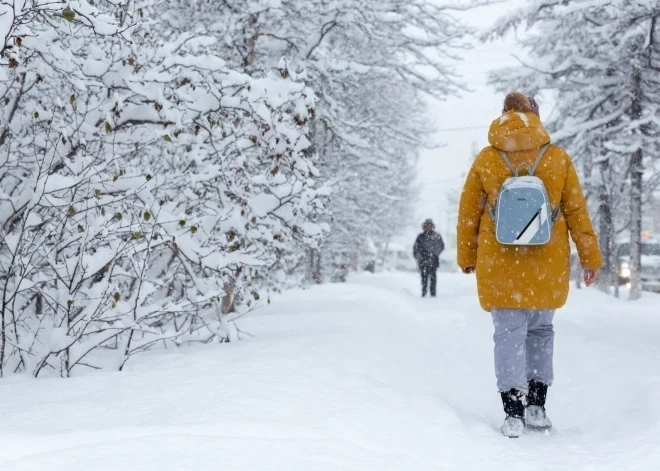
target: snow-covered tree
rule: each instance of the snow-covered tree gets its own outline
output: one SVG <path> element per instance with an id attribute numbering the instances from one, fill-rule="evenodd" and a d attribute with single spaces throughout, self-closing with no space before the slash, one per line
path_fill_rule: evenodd
<path id="1" fill-rule="evenodd" d="M 431 128 L 426 106 L 430 96 L 442 99 L 458 89 L 451 71 L 454 50 L 463 46 L 461 25 L 436 3 L 423 0 L 405 4 L 394 1 L 377 1 L 341 2 L 341 8 L 334 9 L 322 2 L 311 2 L 292 11 L 293 17 L 316 18 L 304 29 L 294 22 L 289 37 L 311 38 L 305 43 L 298 46 L 320 97 L 319 118 L 315 131 L 315 145 L 322 157 L 321 172 L 334 179 L 335 187 L 331 207 L 334 220 L 330 237 L 322 254 L 328 274 L 354 263 L 371 241 L 385 243 L 411 221 L 415 182 L 414 176 L 419 151 L 426 143 Z M 293 52 L 295 41 L 280 44 Z"/>
<path id="2" fill-rule="evenodd" d="M 3 69 L 0 85 L 7 104 L 0 147 L 4 156 L 0 212 L 3 227 L 0 266 L 2 277 L 2 336 L 0 340 L 0 373 L 25 369 L 36 375 L 49 368 L 67 377 L 76 366 L 99 367 L 105 363 L 98 351 L 112 349 L 111 364 L 121 368 L 127 359 L 157 343 L 235 339 L 236 303 L 246 308 L 283 282 L 282 276 L 262 274 L 276 266 L 281 253 L 293 245 L 314 246 L 322 235 L 323 227 L 313 221 L 322 210 L 327 192 L 314 183 L 318 175 L 308 137 L 315 114 L 315 95 L 285 62 L 256 78 L 232 70 L 214 52 L 215 38 L 183 32 L 167 42 L 157 35 L 158 13 L 145 6 L 107 3 L 84 13 L 97 19 L 90 25 L 76 19 L 83 14 L 75 9 L 50 21 L 27 24 L 19 63 Z"/>
<path id="3" fill-rule="evenodd" d="M 590 201 L 599 217 L 599 235 L 607 264 L 603 274 L 602 287 L 607 290 L 616 274 L 615 234 L 622 230 L 629 230 L 631 241 L 632 300 L 641 296 L 641 225 L 643 200 L 654 188 L 645 184 L 657 170 L 660 141 L 660 97 L 658 75 L 660 55 L 658 45 L 658 11 L 656 2 L 621 0 L 605 3 L 592 0 L 537 0 L 501 19 L 494 30 L 493 35 L 504 35 L 523 23 L 531 28 L 520 42 L 529 58 L 524 60 L 521 67 L 502 70 L 493 74 L 492 81 L 501 88 L 521 87 L 533 94 L 540 90 L 553 90 L 557 104 L 552 124 L 556 141 L 563 143 L 581 163 Z"/>
<path id="4" fill-rule="evenodd" d="M 306 70 L 308 81 L 318 95 L 317 118 L 311 137 L 314 148 L 321 157 L 319 168 L 334 188 L 329 209 L 332 213 L 330 237 L 321 252 L 308 253 L 306 265 L 314 273 L 309 277 L 320 280 L 319 265 L 326 265 L 326 274 L 332 275 L 332 266 L 344 267 L 353 262 L 362 247 L 366 247 L 369 239 L 387 240 L 407 224 L 415 185 L 413 176 L 419 151 L 426 143 L 431 121 L 425 111 L 429 96 L 440 100 L 459 89 L 452 71 L 455 53 L 465 46 L 463 39 L 467 29 L 451 15 L 451 9 L 430 0 L 415 0 L 411 2 L 362 0 L 341 0 L 336 2 L 291 0 L 278 1 L 186 2 L 178 0 L 161 0 L 168 14 L 163 17 L 168 29 L 197 30 L 220 38 L 218 53 L 234 67 L 258 76 L 264 64 L 272 63 L 284 55 L 290 58 L 292 63 Z"/>

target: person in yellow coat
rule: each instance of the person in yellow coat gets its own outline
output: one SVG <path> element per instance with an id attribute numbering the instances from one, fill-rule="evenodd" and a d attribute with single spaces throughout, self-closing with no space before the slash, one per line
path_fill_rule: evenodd
<path id="1" fill-rule="evenodd" d="M 570 266 L 569 232 L 578 251 L 586 285 L 594 284 L 602 264 L 597 237 L 594 232 L 583 193 L 574 164 L 565 150 L 555 144 L 548 147 L 534 175 L 540 178 L 546 187 L 552 208 L 561 208 L 549 241 L 546 245 L 530 246 L 501 245 L 496 239 L 495 224 L 487 207 L 495 205 L 501 185 L 512 175 L 500 152 L 504 152 L 515 168 L 531 168 L 541 149 L 552 142 L 538 115 L 538 104 L 518 91 L 506 96 L 502 115 L 492 122 L 488 137 L 490 145 L 478 154 L 468 174 L 461 197 L 457 227 L 457 262 L 465 274 L 476 273 L 479 299 L 482 308 L 492 314 L 495 331 L 495 370 L 506 416 L 502 431 L 508 437 L 518 437 L 524 432 L 525 426 L 533 428 L 548 428 L 552 426 L 545 410 L 547 391 L 553 380 L 553 356 L 554 332 L 552 323 L 555 310 L 563 306 L 568 297 Z"/>

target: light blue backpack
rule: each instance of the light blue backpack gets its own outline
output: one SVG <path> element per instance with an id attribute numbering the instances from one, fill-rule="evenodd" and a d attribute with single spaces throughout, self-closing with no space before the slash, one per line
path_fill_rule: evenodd
<path id="1" fill-rule="evenodd" d="M 506 245 L 542 245 L 548 243 L 551 237 L 553 226 L 557 219 L 561 209 L 560 206 L 553 212 L 546 188 L 542 180 L 533 176 L 550 143 L 541 149 L 531 169 L 526 164 L 522 166 L 528 168 L 528 176 L 519 176 L 519 169 L 515 169 L 504 151 L 499 152 L 513 175 L 503 183 L 496 202 L 495 208 L 489 205 L 489 211 L 495 223 L 497 242 Z"/>

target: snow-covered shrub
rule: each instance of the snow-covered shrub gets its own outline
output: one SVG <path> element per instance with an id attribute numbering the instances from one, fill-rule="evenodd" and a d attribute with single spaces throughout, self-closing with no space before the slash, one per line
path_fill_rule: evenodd
<path id="1" fill-rule="evenodd" d="M 128 358 L 157 344 L 234 339 L 237 300 L 245 309 L 283 281 L 281 276 L 264 276 L 292 245 L 314 246 L 324 232 L 321 226 L 311 222 L 322 209 L 328 191 L 315 187 L 316 169 L 308 135 L 315 111 L 314 94 L 284 61 L 258 79 L 232 70 L 213 52 L 214 38 L 182 33 L 169 43 L 155 34 L 146 11 L 108 2 L 94 7 L 83 1 L 86 10 L 54 15 L 49 21 L 24 25 L 27 29 L 18 63 L 0 70 L 0 87 L 8 106 L 3 116 L 0 149 L 2 153 L 0 273 L 2 277 L 0 373 L 24 370 L 37 375 L 46 369 L 68 376 L 76 366 L 122 366 Z"/>

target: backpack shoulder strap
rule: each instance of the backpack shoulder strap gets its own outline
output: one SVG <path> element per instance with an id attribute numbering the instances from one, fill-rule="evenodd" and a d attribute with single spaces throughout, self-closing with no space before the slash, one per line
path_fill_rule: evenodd
<path id="1" fill-rule="evenodd" d="M 529 176 L 534 176 L 535 173 L 539 164 L 545 153 L 550 146 L 551 144 L 549 143 L 542 147 L 532 167 L 529 172 Z"/>
<path id="2" fill-rule="evenodd" d="M 496 211 L 494 207 L 489 203 L 491 202 L 487 202 L 488 210 L 492 220 L 493 220 L 494 223 L 496 220 Z"/>
<path id="3" fill-rule="evenodd" d="M 518 177 L 518 172 L 513 166 L 510 160 L 505 152 L 501 150 L 498 150 L 505 163 L 509 169 L 512 173 L 514 177 Z"/>
<path id="4" fill-rule="evenodd" d="M 513 166 L 510 160 L 507 155 L 504 151 L 497 149 L 502 158 L 514 177 L 518 177 L 518 172 Z M 496 209 L 487 201 L 488 210 L 490 214 L 493 221 L 496 221 Z"/>
<path id="5" fill-rule="evenodd" d="M 552 213 L 552 220 L 553 224 L 556 223 L 559 218 L 559 217 L 562 212 L 561 204 L 557 206 L 557 207 Z"/>

